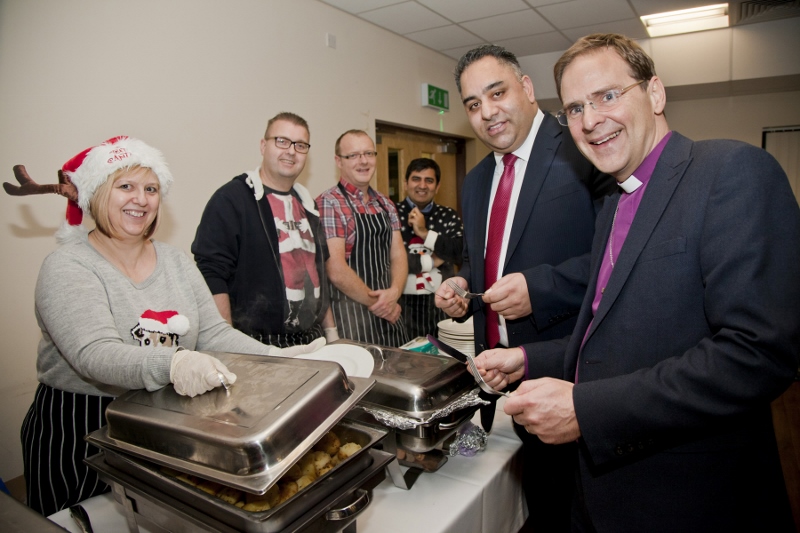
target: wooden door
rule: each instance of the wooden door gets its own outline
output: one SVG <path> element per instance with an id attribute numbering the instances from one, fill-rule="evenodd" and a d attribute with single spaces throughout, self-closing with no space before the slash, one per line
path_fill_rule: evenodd
<path id="1" fill-rule="evenodd" d="M 414 159 L 423 157 L 433 159 L 440 166 L 441 172 L 440 188 L 435 199 L 436 203 L 453 208 L 460 214 L 459 203 L 460 193 L 459 184 L 463 179 L 463 171 L 458 172 L 465 167 L 464 143 L 462 139 L 450 138 L 435 134 L 377 125 L 377 189 L 395 201 L 401 201 L 406 197 L 405 184 L 405 174 L 408 164 Z"/>

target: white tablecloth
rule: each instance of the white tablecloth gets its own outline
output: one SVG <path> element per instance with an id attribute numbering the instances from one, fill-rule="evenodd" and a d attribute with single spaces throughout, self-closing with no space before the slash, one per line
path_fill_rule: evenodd
<path id="1" fill-rule="evenodd" d="M 409 491 L 395 487 L 389 477 L 373 490 L 373 501 L 357 518 L 358 533 L 417 533 L 423 531 L 427 533 L 518 533 L 527 516 L 519 478 L 520 474 L 518 453 L 522 445 L 511 429 L 510 418 L 503 413 L 501 398 L 487 449 L 474 457 L 451 457 L 437 473 L 423 473 Z M 110 493 L 83 502 L 96 533 L 115 533 L 128 531 L 123 508 L 115 502 Z M 67 511 L 65 510 L 48 517 L 71 532 L 81 533 Z M 476 413 L 475 424 L 479 424 L 479 417 Z M 140 528 L 141 533 L 150 533 L 144 528 Z"/>

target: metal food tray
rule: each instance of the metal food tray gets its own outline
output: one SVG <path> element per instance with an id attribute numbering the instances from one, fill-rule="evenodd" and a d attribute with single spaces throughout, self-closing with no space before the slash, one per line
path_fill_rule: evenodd
<path id="1" fill-rule="evenodd" d="M 347 378 L 340 365 L 331 362 L 210 352 L 238 376 L 230 392 L 221 387 L 195 398 L 180 397 L 170 385 L 156 392 L 131 391 L 114 400 L 107 409 L 107 426 L 87 436 L 86 440 L 97 446 L 122 452 L 165 466 L 255 494 L 263 494 L 368 392 L 375 383 L 373 379 Z"/>
<path id="2" fill-rule="evenodd" d="M 327 516 L 336 505 L 358 490 L 370 491 L 385 478 L 384 468 L 395 456 L 379 450 L 363 448 L 363 453 L 348 459 L 349 467 L 344 462 L 335 469 L 282 504 L 264 512 L 248 512 L 160 472 L 157 467 L 135 458 L 107 450 L 86 460 L 87 465 L 98 473 L 101 479 L 112 486 L 115 498 L 129 513 L 142 513 L 145 518 L 169 529 L 173 525 L 184 526 L 194 524 L 193 530 L 233 530 L 254 533 L 268 533 L 303 530 L 315 520 L 336 520 L 340 518 Z M 147 501 L 143 501 L 139 495 L 144 495 Z M 133 515 L 128 520 L 137 520 Z"/>
<path id="3" fill-rule="evenodd" d="M 391 411 L 407 417 L 426 420 L 436 411 L 444 407 L 457 398 L 476 388 L 476 382 L 464 364 L 448 356 L 429 354 L 394 348 L 366 344 L 348 340 L 340 340 L 333 344 L 351 344 L 365 348 L 373 355 L 375 366 L 371 377 L 376 380 L 376 384 L 358 404 Z"/>

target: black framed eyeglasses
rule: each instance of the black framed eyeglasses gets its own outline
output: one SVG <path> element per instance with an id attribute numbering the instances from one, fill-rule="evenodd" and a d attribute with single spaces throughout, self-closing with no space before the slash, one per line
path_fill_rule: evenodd
<path id="1" fill-rule="evenodd" d="M 582 120 L 582 116 L 586 105 L 591 106 L 592 109 L 600 113 L 605 113 L 610 111 L 618 105 L 620 97 L 633 88 L 643 83 L 648 80 L 640 80 L 632 84 L 621 89 L 615 89 L 602 92 L 596 94 L 592 101 L 588 101 L 584 104 L 573 104 L 559 111 L 556 116 L 559 123 L 563 126 L 567 126 L 572 123 Z"/>
<path id="2" fill-rule="evenodd" d="M 340 155 L 339 157 L 346 160 L 358 159 L 363 156 L 367 159 L 374 159 L 377 155 L 377 151 L 367 151 L 360 153 L 356 153 L 344 155 Z"/>
<path id="3" fill-rule="evenodd" d="M 268 137 L 264 139 L 267 140 L 274 139 L 276 147 L 283 149 L 287 149 L 294 144 L 295 151 L 304 154 L 308 152 L 310 148 L 310 144 L 302 141 L 293 141 L 287 138 L 283 137 L 275 136 L 277 137 Z"/>

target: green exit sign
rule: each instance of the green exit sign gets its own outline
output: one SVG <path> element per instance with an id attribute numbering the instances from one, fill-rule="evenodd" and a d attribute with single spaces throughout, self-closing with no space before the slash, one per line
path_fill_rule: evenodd
<path id="1" fill-rule="evenodd" d="M 429 84 L 422 84 L 422 105 L 428 107 L 439 110 L 449 111 L 449 93 L 448 91 Z"/>

